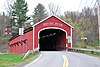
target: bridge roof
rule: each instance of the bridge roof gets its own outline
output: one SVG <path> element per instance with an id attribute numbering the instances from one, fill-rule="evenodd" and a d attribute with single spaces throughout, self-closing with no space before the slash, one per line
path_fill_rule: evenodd
<path id="1" fill-rule="evenodd" d="M 37 22 L 37 23 L 33 25 L 33 27 L 36 26 L 46 20 L 52 17 L 54 17 L 66 24 L 72 28 L 75 28 L 63 20 L 58 17 L 54 15 L 52 15 L 44 19 L 39 22 Z"/>

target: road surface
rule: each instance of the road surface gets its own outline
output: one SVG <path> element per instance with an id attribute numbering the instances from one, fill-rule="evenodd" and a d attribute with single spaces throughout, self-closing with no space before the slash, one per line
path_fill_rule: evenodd
<path id="1" fill-rule="evenodd" d="M 42 54 L 38 57 L 40 58 L 38 58 L 35 60 L 34 60 L 28 64 L 23 67 L 100 67 L 100 59 L 87 55 L 78 53 L 71 52 L 61 51 L 56 52 L 58 51 L 45 51 L 40 53 Z"/>

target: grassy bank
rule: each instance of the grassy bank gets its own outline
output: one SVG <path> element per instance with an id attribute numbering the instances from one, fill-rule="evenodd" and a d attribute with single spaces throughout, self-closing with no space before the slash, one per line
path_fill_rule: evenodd
<path id="1" fill-rule="evenodd" d="M 91 56 L 96 56 L 94 57 L 100 58 L 100 52 L 96 52 L 88 51 L 79 51 L 79 53 L 83 53 Z"/>
<path id="2" fill-rule="evenodd" d="M 0 67 L 14 67 L 19 64 L 25 63 L 26 62 L 31 60 L 29 59 L 31 59 L 39 54 L 39 52 L 34 52 L 34 53 L 30 55 L 24 59 L 22 59 L 20 54 L 0 54 Z"/>
<path id="3" fill-rule="evenodd" d="M 68 51 L 69 51 L 75 52 L 82 53 L 90 55 L 95 56 L 99 58 L 100 58 L 100 52 L 92 51 L 86 50 L 74 49 L 68 49 Z"/>
<path id="4" fill-rule="evenodd" d="M 85 51 L 78 51 L 81 53 L 85 53 L 86 54 L 95 56 L 100 58 L 100 52 L 96 52 L 84 50 Z"/>
<path id="5" fill-rule="evenodd" d="M 0 39 L 10 39 L 12 37 L 10 36 L 0 36 Z"/>
<path id="6" fill-rule="evenodd" d="M 80 41 L 76 43 L 73 42 L 73 47 L 78 48 L 84 48 L 91 49 L 95 49 L 100 50 L 99 40 L 96 40 L 92 42 L 82 42 Z"/>
<path id="7" fill-rule="evenodd" d="M 9 44 L 8 46 L 9 42 L 10 36 L 0 36 L 0 53 L 7 53 L 7 52 L 9 48 Z"/>

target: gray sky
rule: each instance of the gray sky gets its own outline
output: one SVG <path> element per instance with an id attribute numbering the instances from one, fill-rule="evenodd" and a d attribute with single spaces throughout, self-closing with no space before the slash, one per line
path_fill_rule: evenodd
<path id="1" fill-rule="evenodd" d="M 47 10 L 48 10 L 48 5 L 50 2 L 55 4 L 59 6 L 61 9 L 61 14 L 62 14 L 66 11 L 77 11 L 79 7 L 80 4 L 80 9 L 79 10 L 80 12 L 82 8 L 86 6 L 91 6 L 92 8 L 96 0 L 82 0 L 81 6 L 80 3 L 81 0 L 27 0 L 25 1 L 29 4 L 28 5 L 29 10 L 28 15 L 31 15 L 34 10 L 34 6 L 35 8 L 37 4 L 40 3 L 44 5 Z M 2 12 L 6 12 L 5 7 L 4 8 L 6 1 L 7 0 L 0 0 L 0 14 Z M 87 5 L 86 3 L 87 1 Z"/>

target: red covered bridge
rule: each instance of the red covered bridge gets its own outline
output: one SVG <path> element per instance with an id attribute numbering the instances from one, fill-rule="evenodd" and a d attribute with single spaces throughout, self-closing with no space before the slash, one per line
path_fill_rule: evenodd
<path id="1" fill-rule="evenodd" d="M 34 25 L 34 26 L 29 28 L 24 31 L 24 35 L 22 35 L 22 46 L 21 44 L 22 52 L 24 53 L 28 50 L 32 50 L 39 49 L 40 51 L 47 50 L 62 50 L 66 48 L 67 47 L 72 47 L 72 29 L 73 27 L 64 21 L 59 18 L 55 16 L 50 16 Z M 20 37 L 21 36 L 17 35 L 15 36 L 10 39 L 10 43 L 9 44 L 10 48 L 9 49 L 10 53 L 20 53 Z"/>

